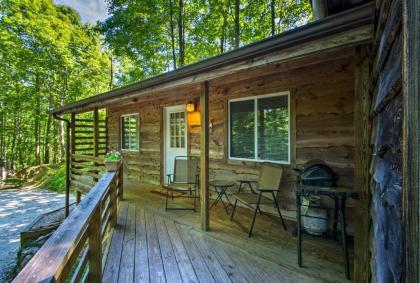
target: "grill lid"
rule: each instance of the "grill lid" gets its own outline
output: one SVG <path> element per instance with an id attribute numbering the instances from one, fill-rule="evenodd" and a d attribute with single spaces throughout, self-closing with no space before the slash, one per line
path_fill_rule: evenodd
<path id="1" fill-rule="evenodd" d="M 336 175 L 330 167 L 326 165 L 324 161 L 320 160 L 311 160 L 304 165 L 303 169 L 300 173 L 298 177 L 299 182 L 304 185 L 311 185 L 325 187 L 335 187 L 338 179 L 338 175 Z"/>

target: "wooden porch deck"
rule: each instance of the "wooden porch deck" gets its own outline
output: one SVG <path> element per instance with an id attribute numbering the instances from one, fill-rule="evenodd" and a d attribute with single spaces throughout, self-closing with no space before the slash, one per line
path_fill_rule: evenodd
<path id="1" fill-rule="evenodd" d="M 275 222 L 266 216 L 259 216 L 252 238 L 248 238 L 246 233 L 251 213 L 246 209 L 240 208 L 235 215 L 236 221 L 231 222 L 221 206 L 211 209 L 211 231 L 206 233 L 199 230 L 199 214 L 188 211 L 176 211 L 164 212 L 164 198 L 149 191 L 155 187 L 148 185 L 125 184 L 125 200 L 120 207 L 118 221 L 111 239 L 103 275 L 103 282 L 346 282 L 343 269 L 341 248 L 334 242 L 316 239 L 308 239 L 303 242 L 304 268 L 298 268 L 296 258 L 296 238 L 291 235 L 291 231 L 285 231 Z"/>

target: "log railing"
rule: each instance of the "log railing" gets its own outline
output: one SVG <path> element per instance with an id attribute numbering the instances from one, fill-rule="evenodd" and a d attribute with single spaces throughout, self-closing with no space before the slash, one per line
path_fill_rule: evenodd
<path id="1" fill-rule="evenodd" d="M 17 276 L 13 282 L 101 282 L 103 265 L 102 258 L 106 246 L 108 231 L 116 225 L 118 205 L 122 198 L 123 192 L 123 166 L 120 166 L 117 172 L 108 172 L 103 174 L 101 178 L 41 248 Z"/>

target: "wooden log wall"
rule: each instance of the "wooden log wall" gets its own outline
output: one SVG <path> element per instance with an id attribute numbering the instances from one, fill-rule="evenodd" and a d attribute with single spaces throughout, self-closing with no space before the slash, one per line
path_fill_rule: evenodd
<path id="1" fill-rule="evenodd" d="M 360 282 L 367 282 L 371 280 L 378 282 L 401 282 L 403 274 L 403 238 L 402 215 L 402 153 L 403 149 L 402 138 L 403 115 L 402 92 L 402 52 L 403 48 L 402 27 L 402 0 L 376 0 L 376 9 L 375 38 L 372 48 L 371 59 L 371 90 L 372 98 L 371 118 L 373 123 L 372 140 L 373 156 L 371 166 L 372 220 L 373 244 L 371 248 L 372 254 L 371 262 L 363 263 L 372 266 L 372 275 L 365 271 L 359 278 Z"/>
<path id="2" fill-rule="evenodd" d="M 210 179 L 223 179 L 235 181 L 241 178 L 257 179 L 259 163 L 234 161 L 227 158 L 227 99 L 266 94 L 285 91 L 290 91 L 291 98 L 292 150 L 292 164 L 285 167 L 282 191 L 279 197 L 282 208 L 286 211 L 285 216 L 295 220 L 295 203 L 293 189 L 296 180 L 291 168 L 299 166 L 312 159 L 324 159 L 340 177 L 338 184 L 342 186 L 353 187 L 354 165 L 354 58 L 355 52 L 354 47 L 337 51 L 332 51 L 294 60 L 285 63 L 271 64 L 265 67 L 242 72 L 209 82 L 210 99 L 209 104 L 211 129 L 210 134 Z M 163 107 L 187 103 L 191 98 L 195 99 L 199 97 L 200 91 L 199 84 L 186 87 L 179 87 L 170 91 L 141 96 L 139 99 L 122 102 L 107 109 L 109 128 L 109 149 L 120 149 L 120 118 L 122 114 L 140 113 L 140 153 L 124 152 L 127 177 L 136 180 L 160 184 L 162 177 L 162 119 Z M 200 127 L 189 128 L 189 139 L 190 153 L 198 156 L 200 152 Z M 355 205 L 350 201 L 349 206 Z"/>

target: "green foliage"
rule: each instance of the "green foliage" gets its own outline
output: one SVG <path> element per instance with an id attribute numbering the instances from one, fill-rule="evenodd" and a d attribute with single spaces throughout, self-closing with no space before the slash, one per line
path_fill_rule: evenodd
<path id="1" fill-rule="evenodd" d="M 65 192 L 66 177 L 66 173 L 65 166 L 63 163 L 43 184 L 42 183 L 40 187 L 58 192 Z"/>
<path id="2" fill-rule="evenodd" d="M 108 89 L 110 63 L 109 56 L 102 47 L 99 33 L 89 24 L 83 25 L 78 14 L 72 9 L 65 6 L 54 4 L 52 0 L 0 0 L 0 166 L 11 170 L 44 163 L 57 163 L 62 160 L 64 152 L 64 124 L 52 118 L 48 110 L 73 101 L 93 95 Z"/>
<path id="3" fill-rule="evenodd" d="M 16 178 L 9 177 L 11 178 L 6 178 L 2 180 L 5 184 L 17 185 L 21 185 L 25 183 L 26 181 L 22 179 Z"/>
<path id="4" fill-rule="evenodd" d="M 9 171 L 43 163 L 60 163 L 64 157 L 65 129 L 64 123 L 54 120 L 47 111 L 61 105 L 106 91 L 110 86 L 111 53 L 114 64 L 114 75 L 116 84 L 121 85 L 160 74 L 243 46 L 293 28 L 304 23 L 311 17 L 309 0 L 272 0 L 266 1 L 242 0 L 107 0 L 110 17 L 97 26 L 81 23 L 79 15 L 71 8 L 56 4 L 51 0 L 0 0 L 0 166 Z"/>
<path id="5" fill-rule="evenodd" d="M 268 37 L 296 27 L 307 22 L 311 15 L 311 9 L 310 2 L 306 0 L 272 0 L 266 1 L 244 0 L 237 1 L 231 0 L 156 0 L 152 1 L 138 0 L 107 0 L 110 13 L 110 17 L 101 23 L 99 28 L 104 34 L 106 43 L 112 51 L 119 65 L 116 76 L 117 84 L 122 85 L 141 79 L 147 78 L 184 65 L 189 64 L 235 49 L 235 28 L 238 24 L 239 34 L 239 47 Z M 239 4 L 239 18 L 235 22 L 235 3 Z"/>
<path id="6" fill-rule="evenodd" d="M 121 160 L 121 154 L 119 152 L 115 151 L 113 151 L 109 152 L 106 156 L 106 159 L 104 160 L 109 161 L 117 161 Z"/>

